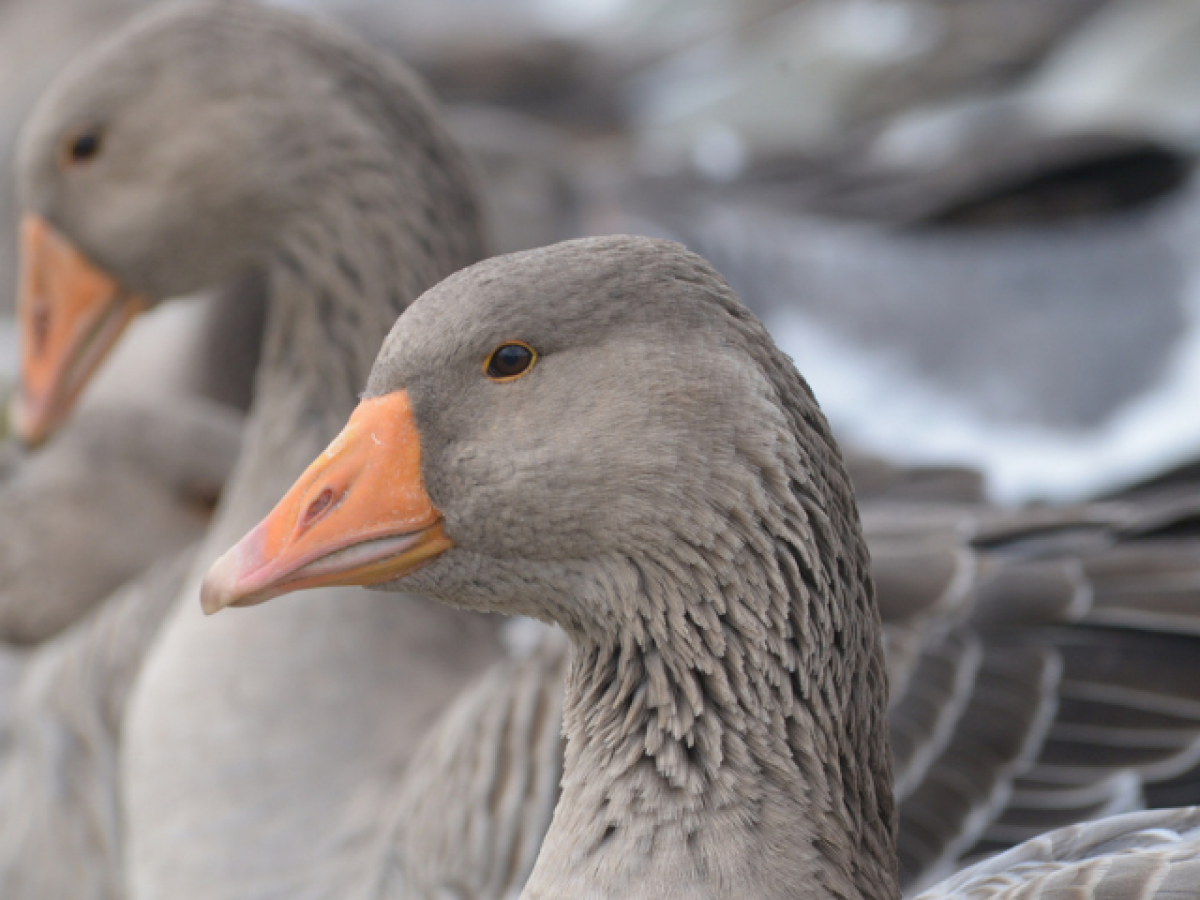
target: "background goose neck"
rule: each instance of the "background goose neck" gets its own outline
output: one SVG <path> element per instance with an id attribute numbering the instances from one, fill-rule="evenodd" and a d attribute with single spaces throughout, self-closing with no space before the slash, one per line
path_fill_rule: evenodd
<path id="1" fill-rule="evenodd" d="M 297 17 L 266 15 L 254 7 L 236 8 L 207 27 L 231 31 L 223 39 L 241 41 L 243 30 L 261 29 L 288 52 L 264 60 L 259 75 L 280 85 L 269 115 L 259 116 L 259 145 L 269 157 L 249 166 L 265 186 L 263 207 L 256 211 L 268 236 L 257 261 L 266 282 L 266 320 L 242 460 L 228 494 L 246 493 L 273 502 L 343 425 L 365 384 L 376 353 L 399 314 L 430 286 L 483 257 L 485 243 L 474 175 L 420 82 L 388 57 Z"/>
<path id="2" fill-rule="evenodd" d="M 250 249 L 266 293 L 266 321 L 253 401 L 237 467 L 222 497 L 221 507 L 177 605 L 144 662 L 122 727 L 123 807 L 128 825 L 127 879 L 135 896 L 342 896 L 363 878 L 362 853 L 372 848 L 388 795 L 368 789 L 377 775 L 402 769 L 427 723 L 496 653 L 491 623 L 472 621 L 429 602 L 348 589 L 315 591 L 229 617 L 201 618 L 197 587 L 208 564 L 258 522 L 344 423 L 365 383 L 369 364 L 399 313 L 425 289 L 482 254 L 482 241 L 472 182 L 458 153 L 411 79 L 358 43 L 291 16 L 250 4 L 230 3 L 187 34 L 206 44 L 215 29 L 221 42 L 244 48 L 236 67 L 246 70 L 229 97 L 264 97 L 242 121 L 255 136 L 245 162 L 219 171 L 254 182 L 252 209 L 263 242 Z M 204 269 L 219 281 L 227 267 Z M 186 830 L 187 846 L 172 838 Z"/>
<path id="3" fill-rule="evenodd" d="M 390 107 L 368 110 L 374 117 L 364 122 L 358 116 L 316 145 L 308 143 L 287 162 L 295 169 L 282 176 L 291 186 L 275 245 L 266 259 L 267 309 L 260 359 L 241 462 L 229 493 L 251 498 L 245 516 L 258 518 L 342 427 L 362 392 L 379 346 L 401 312 L 430 286 L 481 257 L 485 248 L 472 175 L 456 147 L 415 97 L 402 135 L 383 114 L 392 107 L 405 105 L 393 93 Z M 361 106 L 370 93 L 346 86 Z"/>
<path id="4" fill-rule="evenodd" d="M 240 461 L 229 495 L 262 498 L 245 514 L 252 519 L 264 513 L 340 429 L 358 401 L 379 346 L 397 317 L 420 292 L 451 271 L 455 262 L 432 260 L 415 234 L 397 233 L 385 212 L 353 211 L 349 199 L 331 198 L 323 216 L 311 218 L 293 232 L 273 257 L 268 277 L 268 306 L 259 367 Z"/>

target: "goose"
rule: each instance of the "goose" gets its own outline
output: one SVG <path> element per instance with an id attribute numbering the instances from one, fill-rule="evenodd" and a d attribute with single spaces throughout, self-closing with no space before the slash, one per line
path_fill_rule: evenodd
<path id="1" fill-rule="evenodd" d="M 560 800 L 523 897 L 636 898 L 734 897 L 899 898 L 900 890 L 887 718 L 888 675 L 867 547 L 839 450 L 806 382 L 713 268 L 675 243 L 618 236 L 575 241 L 481 262 L 445 280 L 409 307 L 386 339 L 355 413 L 269 515 L 215 563 L 201 586 L 204 611 L 255 605 L 297 590 L 351 584 L 422 593 L 459 608 L 531 616 L 561 626 L 571 643 L 563 706 L 566 747 Z M 968 869 L 923 896 L 941 898 L 1200 898 L 1200 808 L 1135 813 L 1056 832 Z"/>
<path id="2" fill-rule="evenodd" d="M 398 604 L 350 593 L 337 610 L 315 598 L 227 621 L 207 622 L 188 603 L 208 562 L 268 509 L 353 407 L 373 356 L 397 312 L 426 285 L 482 253 L 466 171 L 408 79 L 358 45 L 295 17 L 227 0 L 156 11 L 75 66 L 45 99 L 25 132 L 21 176 L 34 252 L 82 265 L 92 284 L 112 285 L 122 312 L 226 278 L 264 278 L 271 308 L 246 443 L 216 523 L 176 585 L 181 607 L 148 613 L 134 649 L 101 743 L 71 716 L 59 723 L 76 746 L 101 747 L 90 771 L 121 772 L 95 788 L 128 829 L 92 849 L 111 869 L 123 857 L 131 896 L 339 896 L 362 884 L 400 880 L 414 893 L 504 897 L 524 882 L 552 810 L 561 762 L 557 732 L 564 659 L 559 638 L 540 634 L 534 652 L 508 659 L 492 620 L 456 617 L 419 598 Z M 1142 802 L 1141 785 L 1182 775 L 1200 729 L 1176 676 L 1137 695 L 1176 708 L 1172 742 L 1148 762 L 1134 753 L 1085 768 L 1084 781 L 1066 781 L 1038 756 L 1044 746 L 1073 761 L 1086 754 L 1050 741 L 1066 651 L 1035 631 L 1017 658 L 975 631 L 974 617 L 995 614 L 1017 586 L 1044 625 L 1087 623 L 1087 603 L 1061 603 L 1098 576 L 1063 535 L 1076 534 L 1101 550 L 1135 534 L 1150 540 L 1188 513 L 1135 504 L 1007 515 L 981 505 L 930 508 L 927 501 L 909 513 L 880 505 L 875 566 L 889 622 L 889 667 L 897 685 L 891 715 L 903 777 L 901 848 L 910 884 L 987 842 L 1007 844 L 1032 815 L 1069 821 Z M 48 328 L 28 315 L 30 345 L 42 328 L 61 355 L 31 376 L 17 416 L 32 437 L 43 437 L 64 419 L 85 378 L 70 349 L 50 339 L 71 332 L 56 315 Z M 137 615 L 134 600 L 107 609 L 62 643 L 64 660 L 109 646 L 99 634 Z M 279 170 L 317 164 L 326 146 L 343 168 L 281 188 Z M 1008 730 L 998 751 L 982 755 L 973 747 L 998 720 Z M 27 836 L 0 849 L 17 867 L 30 857 Z M 1081 667 L 1090 687 L 1129 677 Z M 410 143 L 398 146 L 387 110 L 395 110 Z M 56 365 L 80 380 L 55 388 Z M 1070 664 L 1093 655 L 1081 637 Z M 1031 543 L 1054 560 L 1030 560 Z M 225 79 L 241 79 L 233 102 Z M 142 78 L 178 66 L 175 77 Z"/>
<path id="3" fill-rule="evenodd" d="M 353 406 L 380 343 L 398 312 L 424 289 L 484 253 L 472 174 L 413 75 L 350 37 L 300 16 L 233 0 L 156 7 L 74 63 L 43 97 L 23 130 L 18 162 L 26 266 L 42 292 L 22 308 L 23 385 L 12 412 L 16 428 L 30 443 L 45 439 L 60 425 L 104 351 L 138 310 L 204 288 L 262 277 L 268 309 L 260 363 L 240 454 L 207 536 L 174 594 L 187 601 L 212 557 L 272 505 Z M 264 619 L 213 629 L 184 601 L 141 641 L 136 681 L 121 697 L 118 782 L 104 785 L 125 826 L 106 863 L 129 862 L 122 878 L 132 896 L 308 896 L 317 877 L 341 891 L 357 877 L 353 854 L 376 800 L 347 801 L 344 789 L 366 773 L 402 769 L 427 724 L 471 678 L 503 657 L 497 623 L 416 598 L 406 607 L 350 595 L 335 618 L 324 603 L 268 611 Z M 343 821 L 346 828 L 319 852 L 310 838 Z M 264 679 L 248 690 L 241 670 L 254 664 Z M 269 855 L 247 845 L 252 834 L 273 845 Z M 78 891 L 86 896 L 95 880 L 84 871 Z M 40 857 L 27 847 L 37 835 L 11 866 Z M 340 759 L 340 775 L 327 769 L 330 758 Z M 108 743 L 94 753 L 116 755 Z"/>

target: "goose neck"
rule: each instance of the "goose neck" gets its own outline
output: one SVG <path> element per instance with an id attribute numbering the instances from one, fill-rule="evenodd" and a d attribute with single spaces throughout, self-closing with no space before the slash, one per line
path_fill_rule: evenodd
<path id="1" fill-rule="evenodd" d="M 605 607 L 629 610 L 608 628 L 575 629 L 565 705 L 566 752 L 562 796 L 525 897 L 801 897 L 813 900 L 887 900 L 898 897 L 889 755 L 884 716 L 886 684 L 877 618 L 868 584 L 846 562 L 792 549 L 778 536 L 766 544 L 733 540 L 727 562 L 704 571 L 699 558 L 626 561 L 634 571 L 611 582 L 637 588 Z M 809 546 L 832 546 L 821 533 Z"/>

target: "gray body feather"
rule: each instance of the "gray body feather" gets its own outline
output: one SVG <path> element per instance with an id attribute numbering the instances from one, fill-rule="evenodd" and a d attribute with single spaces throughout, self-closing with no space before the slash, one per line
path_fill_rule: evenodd
<path id="1" fill-rule="evenodd" d="M 1084 900 L 1194 900 L 1200 896 L 1200 807 L 1127 814 L 1062 829 L 1032 840 L 994 858 L 971 867 L 920 895 L 920 900 Z"/>

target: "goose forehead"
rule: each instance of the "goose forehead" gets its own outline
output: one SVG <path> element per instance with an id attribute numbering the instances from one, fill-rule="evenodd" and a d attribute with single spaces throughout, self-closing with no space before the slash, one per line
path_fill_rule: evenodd
<path id="1" fill-rule="evenodd" d="M 196 52 L 191 43 L 171 40 L 172 34 L 135 28 L 97 46 L 68 66 L 41 96 L 22 128 L 18 158 L 18 173 L 22 180 L 34 182 L 57 169 L 59 146 L 65 134 L 91 126 L 105 127 L 118 120 L 124 128 L 141 125 L 157 130 L 187 123 L 189 110 L 206 97 L 231 99 L 245 91 L 244 64 L 237 61 L 235 53 Z"/>
<path id="2" fill-rule="evenodd" d="M 550 248 L 488 260 L 454 275 L 422 296 L 396 324 L 385 343 L 368 389 L 373 394 L 394 388 L 412 366 L 426 364 L 433 359 L 452 359 L 465 352 L 478 353 L 503 340 L 537 341 L 540 353 L 601 343 L 623 336 L 642 344 L 677 344 L 683 336 L 728 347 L 728 317 L 711 296 L 723 284 L 705 264 L 699 279 L 680 280 L 672 263 L 699 260 L 671 242 L 634 238 L 606 238 L 565 242 Z"/>
<path id="3" fill-rule="evenodd" d="M 164 5 L 144 11 L 127 26 L 95 44 L 72 61 L 42 95 L 26 126 L 30 143 L 66 125 L 112 115 L 133 107 L 162 105 L 164 98 L 194 102 L 197 98 L 210 97 L 231 101 L 246 94 L 304 93 L 308 86 L 295 84 L 325 77 L 315 68 L 316 57 L 304 47 L 339 41 L 320 26 L 285 12 L 246 2 L 201 2 Z"/>

